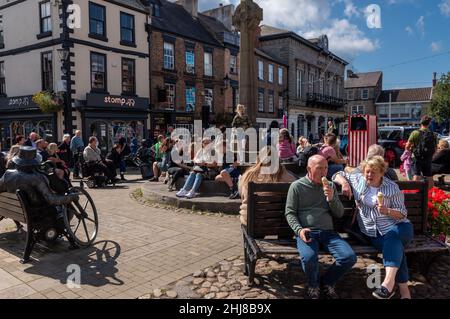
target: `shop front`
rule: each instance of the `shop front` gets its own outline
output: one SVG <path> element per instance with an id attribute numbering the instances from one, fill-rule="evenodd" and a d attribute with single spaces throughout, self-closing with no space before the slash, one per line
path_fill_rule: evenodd
<path id="1" fill-rule="evenodd" d="M 17 135 L 22 135 L 26 137 L 32 132 L 38 133 L 40 137 L 50 142 L 58 142 L 57 129 L 57 113 L 45 114 L 41 112 L 38 106 L 32 100 L 32 96 L 31 96 L 9 97 L 0 97 L 0 150 L 5 151 L 15 144 L 15 139 Z"/>
<path id="2" fill-rule="evenodd" d="M 180 112 L 161 110 L 155 110 L 151 112 L 151 130 L 150 135 L 155 141 L 158 135 L 168 136 L 173 129 L 180 128 L 185 128 L 189 130 L 193 135 L 194 125 L 194 114 L 187 112 Z"/>
<path id="3" fill-rule="evenodd" d="M 81 115 L 82 123 L 82 133 L 83 139 L 87 142 L 90 136 L 96 136 L 99 141 L 99 147 L 105 155 L 121 137 L 125 137 L 128 144 L 136 143 L 139 145 L 143 139 L 147 136 L 147 125 L 149 106 L 149 98 L 119 96 L 115 96 L 104 94 L 98 94 L 88 93 L 86 96 L 86 101 L 78 101 L 77 108 Z"/>

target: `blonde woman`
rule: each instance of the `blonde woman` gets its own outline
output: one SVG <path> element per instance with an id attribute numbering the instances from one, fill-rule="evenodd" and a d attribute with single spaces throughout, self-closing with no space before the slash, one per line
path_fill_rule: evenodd
<path id="1" fill-rule="evenodd" d="M 15 145 L 13 145 L 9 151 L 9 152 L 6 158 L 6 169 L 14 169 L 15 167 L 15 165 L 12 160 L 19 152 L 21 145 L 17 144 Z"/>
<path id="2" fill-rule="evenodd" d="M 379 299 L 389 299 L 395 294 L 394 285 L 398 284 L 402 299 L 411 299 L 408 283 L 409 277 L 404 247 L 413 240 L 413 226 L 407 218 L 407 212 L 404 201 L 404 196 L 396 183 L 384 177 L 386 170 L 386 164 L 382 156 L 374 156 L 361 164 L 362 172 L 349 174 L 341 171 L 333 175 L 333 180 L 342 186 L 342 192 L 350 197 L 353 195 L 358 207 L 357 217 L 359 228 L 364 238 L 383 254 L 383 261 L 386 271 L 386 275 L 382 285 L 373 292 L 373 296 Z"/>
<path id="3" fill-rule="evenodd" d="M 438 174 L 450 174 L 450 150 L 449 143 L 445 139 L 441 139 L 438 143 L 436 152 L 433 156 L 432 161 L 432 171 L 433 175 Z"/>
<path id="4" fill-rule="evenodd" d="M 249 168 L 240 179 L 238 188 L 242 201 L 240 208 L 240 220 L 242 224 L 247 225 L 247 211 L 248 189 L 249 182 L 266 183 L 289 183 L 293 182 L 297 179 L 289 173 L 280 162 L 273 173 L 269 174 L 262 174 L 261 169 L 264 167 L 270 167 L 272 159 L 271 147 L 264 147 L 260 152 L 256 164 Z"/>

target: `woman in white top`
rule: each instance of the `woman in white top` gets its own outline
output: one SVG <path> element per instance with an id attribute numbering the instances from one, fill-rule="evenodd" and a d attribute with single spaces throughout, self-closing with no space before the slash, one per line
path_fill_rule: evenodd
<path id="1" fill-rule="evenodd" d="M 197 153 L 194 159 L 194 167 L 185 183 L 183 187 L 175 196 L 180 197 L 193 198 L 197 196 L 197 192 L 199 189 L 203 180 L 205 174 L 211 169 L 217 168 L 217 161 L 216 156 L 212 154 L 214 151 L 211 146 L 212 144 L 210 138 L 204 138 L 202 141 L 202 148 Z"/>
<path id="2" fill-rule="evenodd" d="M 398 284 L 400 292 L 402 298 L 411 298 L 408 284 L 409 276 L 404 247 L 413 240 L 413 226 L 407 218 L 407 212 L 404 201 L 404 196 L 396 183 L 384 177 L 386 170 L 386 164 L 383 157 L 375 156 L 361 164 L 361 172 L 349 174 L 342 171 L 335 174 L 332 179 L 342 186 L 343 194 L 353 196 L 357 204 L 358 212 L 357 218 L 360 230 L 368 241 L 383 254 L 383 262 L 386 269 L 386 276 L 381 286 L 373 292 L 373 296 L 379 299 L 390 299 L 394 294 L 395 283 Z"/>

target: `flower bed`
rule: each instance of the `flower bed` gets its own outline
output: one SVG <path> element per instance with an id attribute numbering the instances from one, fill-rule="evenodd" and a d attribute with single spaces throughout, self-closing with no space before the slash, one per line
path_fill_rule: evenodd
<path id="1" fill-rule="evenodd" d="M 428 196 L 429 222 L 430 228 L 432 235 L 438 237 L 441 241 L 445 242 L 446 236 L 450 235 L 450 194 L 445 193 L 444 191 L 438 188 L 434 187 L 429 190 Z"/>

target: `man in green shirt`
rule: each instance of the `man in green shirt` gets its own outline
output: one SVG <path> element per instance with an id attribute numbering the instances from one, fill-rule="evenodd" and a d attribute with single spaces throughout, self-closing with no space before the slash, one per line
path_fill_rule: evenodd
<path id="1" fill-rule="evenodd" d="M 160 151 L 160 148 L 164 139 L 164 137 L 163 135 L 159 135 L 157 139 L 157 143 L 151 148 L 155 155 L 154 158 L 155 158 L 155 162 L 160 162 L 162 158 L 162 155 Z"/>
<path id="2" fill-rule="evenodd" d="M 307 175 L 293 183 L 290 187 L 287 198 L 285 212 L 288 223 L 297 236 L 297 247 L 299 251 L 302 267 L 308 281 L 307 297 L 311 299 L 318 299 L 320 295 L 320 284 L 322 284 L 322 291 L 327 298 L 334 299 L 339 298 L 334 288 L 336 283 L 356 262 L 356 255 L 348 243 L 339 236 L 334 230 L 332 217 L 341 218 L 344 213 L 344 207 L 340 201 L 333 184 L 328 183 L 322 183 L 322 178 L 327 175 L 328 165 L 326 159 L 320 155 L 314 155 L 308 160 Z M 323 247 L 331 253 L 336 260 L 320 281 L 318 255 L 319 247 Z"/>

